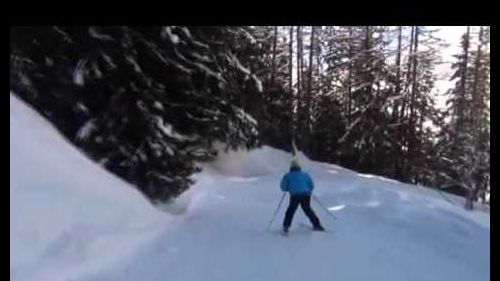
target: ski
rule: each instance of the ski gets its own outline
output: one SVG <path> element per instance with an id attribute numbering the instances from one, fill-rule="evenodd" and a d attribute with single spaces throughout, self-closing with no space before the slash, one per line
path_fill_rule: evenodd
<path id="1" fill-rule="evenodd" d="M 325 228 L 324 230 L 316 230 L 311 226 L 307 224 L 300 222 L 298 224 L 299 227 L 308 229 L 312 231 L 313 232 L 317 232 L 322 233 L 320 232 L 329 233 L 334 233 L 330 230 Z"/>

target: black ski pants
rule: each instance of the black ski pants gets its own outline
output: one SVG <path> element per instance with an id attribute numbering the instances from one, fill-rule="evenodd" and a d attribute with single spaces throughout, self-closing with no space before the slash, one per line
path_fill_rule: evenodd
<path id="1" fill-rule="evenodd" d="M 284 228 L 289 228 L 291 224 L 294 215 L 299 205 L 299 204 L 304 212 L 312 223 L 314 227 L 318 227 L 321 225 L 319 220 L 310 206 L 310 201 L 311 197 L 310 194 L 301 194 L 299 195 L 291 195 L 289 205 L 286 212 L 283 224 Z"/>

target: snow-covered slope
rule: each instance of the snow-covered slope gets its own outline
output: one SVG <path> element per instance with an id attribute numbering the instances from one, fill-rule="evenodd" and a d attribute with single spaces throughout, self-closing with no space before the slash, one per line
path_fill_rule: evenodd
<path id="1" fill-rule="evenodd" d="M 89 160 L 62 138 L 52 126 L 34 111 L 11 94 L 10 101 L 10 254 L 12 280 L 74 280 L 95 274 L 130 258 L 144 242 L 148 241 L 161 230 L 157 228 L 169 218 L 161 214 L 135 189 L 107 172 Z"/>
<path id="2" fill-rule="evenodd" d="M 434 190 L 400 183 L 376 176 L 364 175 L 333 165 L 310 161 L 301 154 L 298 158 L 303 166 L 313 177 L 316 183 L 315 195 L 339 218 L 335 221 L 313 201 L 312 206 L 330 233 L 313 233 L 306 226 L 309 222 L 299 209 L 296 213 L 289 238 L 278 234 L 285 208 L 284 203 L 269 233 L 265 230 L 281 196 L 278 186 L 291 158 L 289 154 L 267 147 L 249 152 L 232 152 L 223 154 L 196 176 L 197 183 L 172 204 L 164 206 L 165 212 L 152 208 L 142 195 L 86 158 L 66 141 L 45 121 L 11 94 L 10 116 L 11 216 L 11 280 L 174 280 L 178 281 L 213 280 L 420 280 L 489 280 L 490 216 L 483 211 L 465 212 L 461 198 L 447 195 L 446 199 Z"/>

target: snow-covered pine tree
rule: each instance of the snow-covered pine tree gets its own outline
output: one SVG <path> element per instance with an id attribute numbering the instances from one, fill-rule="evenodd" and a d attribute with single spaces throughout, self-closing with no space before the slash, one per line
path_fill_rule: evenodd
<path id="1" fill-rule="evenodd" d="M 490 178 L 490 50 L 490 28 L 487 26 L 484 27 L 480 26 L 479 30 L 476 50 L 471 51 L 471 58 L 474 60 L 472 97 L 473 105 L 473 123 L 475 143 L 474 160 L 473 159 L 475 174 L 474 173 L 475 187 L 469 191 L 468 202 L 470 210 L 473 208 L 472 201 L 480 197 L 484 202 L 490 186 L 489 180 Z"/>
<path id="2" fill-rule="evenodd" d="M 449 91 L 448 108 L 446 112 L 446 122 L 440 135 L 438 144 L 441 168 L 438 180 L 443 187 L 461 188 L 466 196 L 466 209 L 473 209 L 472 202 L 477 199 L 478 194 L 484 194 L 489 188 L 489 144 L 489 97 L 490 93 L 489 66 L 489 29 L 481 26 L 478 33 L 477 49 L 473 51 L 473 42 L 470 27 L 467 27 L 467 31 L 462 38 L 462 52 L 454 57 L 458 60 L 452 66 L 455 71 L 452 79 L 457 81 L 454 88 Z"/>
<path id="3" fill-rule="evenodd" d="M 316 46 L 315 50 L 316 62 L 316 69 L 317 73 L 313 76 L 312 85 L 313 92 L 310 98 L 311 100 L 310 110 L 312 130 L 310 140 L 311 149 L 310 156 L 318 160 L 335 162 L 339 161 L 339 154 L 338 139 L 344 134 L 347 120 L 346 116 L 347 114 L 344 108 L 347 103 L 348 85 L 350 77 L 344 75 L 349 69 L 349 55 L 348 51 L 352 48 L 351 41 L 347 29 L 351 30 L 352 27 L 345 28 L 343 27 L 325 26 L 325 27 L 315 27 Z"/>
<path id="4" fill-rule="evenodd" d="M 350 71 L 345 71 L 343 76 L 350 80 L 344 83 L 343 91 L 349 93 L 347 100 L 350 101 L 351 114 L 347 116 L 348 124 L 345 133 L 339 140 L 343 154 L 350 155 L 357 155 L 354 157 L 348 157 L 351 165 L 355 166 L 362 170 L 370 171 L 381 164 L 378 154 L 383 151 L 382 147 L 385 142 L 384 132 L 388 119 L 384 110 L 389 88 L 386 81 L 388 74 L 384 51 L 385 39 L 383 35 L 385 27 L 361 27 L 351 28 L 351 60 Z"/>
<path id="5" fill-rule="evenodd" d="M 153 200 L 165 200 L 185 190 L 192 181 L 189 175 L 198 170 L 193 161 L 211 159 L 215 154 L 213 143 L 217 141 L 225 143 L 229 146 L 254 146 L 257 142 L 257 125 L 255 120 L 241 108 L 242 104 L 236 101 L 245 93 L 261 92 L 260 82 L 252 72 L 240 66 L 236 50 L 243 45 L 250 49 L 257 44 L 243 29 L 230 27 L 188 27 L 178 26 L 156 27 L 92 27 L 20 27 L 11 29 L 11 88 L 53 122 L 69 140 L 82 147 L 85 152 L 108 169 L 135 185 Z M 249 78 L 247 84 L 239 85 L 241 77 L 235 72 Z M 238 33 L 238 40 L 227 40 L 228 34 Z"/>
<path id="6" fill-rule="evenodd" d="M 333 154 L 325 151 L 332 151 L 335 138 L 325 138 L 329 127 L 333 123 L 324 124 L 331 109 L 340 114 L 340 104 L 334 105 L 335 101 L 332 95 L 325 95 L 328 84 L 324 83 L 325 74 L 323 69 L 326 64 L 324 54 L 326 50 L 326 44 L 329 37 L 327 31 L 329 27 L 318 26 L 314 26 L 310 28 L 308 49 L 309 53 L 308 58 L 308 70 L 307 75 L 308 79 L 307 92 L 307 115 L 308 117 L 306 146 L 308 156 L 314 159 L 326 161 L 326 159 L 333 161 Z M 335 118 L 335 125 L 342 125 L 340 115 Z"/>
<path id="7" fill-rule="evenodd" d="M 408 29 L 404 27 L 397 27 L 385 33 L 394 47 L 388 49 L 384 53 L 388 55 L 386 61 L 391 58 L 385 81 L 389 87 L 388 92 L 385 96 L 384 109 L 387 123 L 383 127 L 382 131 L 384 138 L 378 159 L 390 159 L 391 167 L 384 167 L 384 171 L 379 171 L 386 175 L 391 176 L 403 181 L 418 182 L 422 183 L 429 180 L 429 170 L 426 168 L 435 155 L 429 155 L 433 144 L 435 123 L 437 113 L 434 106 L 433 92 L 435 79 L 434 68 L 439 61 L 438 52 L 442 45 L 441 41 L 433 36 L 434 30 L 413 26 L 408 37 L 404 35 Z"/>
<path id="8" fill-rule="evenodd" d="M 261 49 L 263 62 L 260 68 L 256 71 L 263 79 L 265 87 L 262 96 L 262 102 L 259 106 L 262 113 L 258 118 L 259 128 L 259 134 L 263 143 L 286 150 L 291 151 L 292 128 L 292 116 L 290 108 L 292 107 L 293 99 L 292 93 L 288 85 L 289 81 L 289 68 L 290 64 L 288 27 L 263 26 L 261 27 L 255 27 L 255 36 L 262 47 Z"/>
<path id="9" fill-rule="evenodd" d="M 413 61 L 410 75 L 411 79 L 408 82 L 409 97 L 407 107 L 408 111 L 406 127 L 405 142 L 407 149 L 405 154 L 406 166 L 405 174 L 410 182 L 415 183 L 429 183 L 432 172 L 428 168 L 430 160 L 432 162 L 436 155 L 431 153 L 435 134 L 435 123 L 437 111 L 434 102 L 434 85 L 437 78 L 434 70 L 436 65 L 440 62 L 439 52 L 442 47 L 442 41 L 434 36 L 435 30 L 425 27 L 420 27 L 416 26 L 414 29 L 414 38 Z"/>

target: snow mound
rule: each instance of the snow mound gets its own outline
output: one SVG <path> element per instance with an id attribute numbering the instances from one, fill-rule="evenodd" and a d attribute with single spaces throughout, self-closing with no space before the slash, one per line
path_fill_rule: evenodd
<path id="1" fill-rule="evenodd" d="M 136 189 L 109 173 L 86 157 L 62 137 L 53 126 L 11 93 L 10 98 L 10 248 L 11 280 L 74 280 L 114 266 L 133 254 L 140 245 L 159 230 L 153 226 L 165 222 L 165 215 L 155 209 L 151 205 Z"/>

